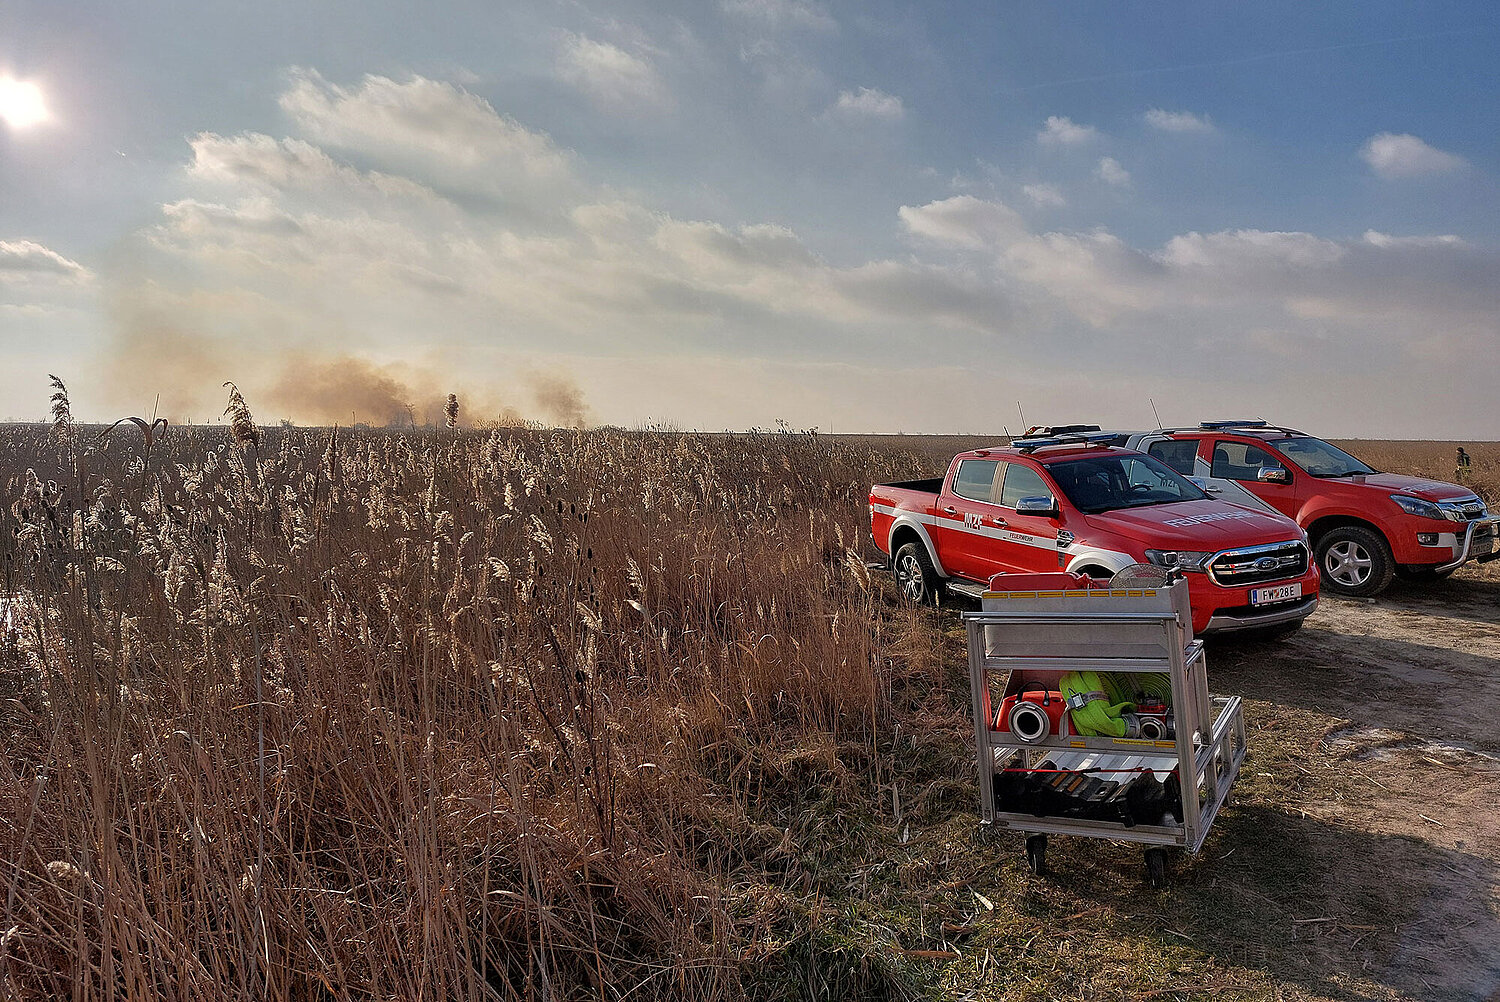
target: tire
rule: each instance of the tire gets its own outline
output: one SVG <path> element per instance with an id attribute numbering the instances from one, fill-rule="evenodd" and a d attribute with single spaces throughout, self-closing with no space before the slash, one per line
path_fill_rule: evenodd
<path id="1" fill-rule="evenodd" d="M 1343 526 L 1329 531 L 1318 539 L 1315 552 L 1322 578 L 1322 589 L 1334 595 L 1350 597 L 1363 597 L 1378 594 L 1388 586 L 1393 576 L 1395 566 L 1389 546 L 1379 532 L 1360 526 Z"/>
<path id="2" fill-rule="evenodd" d="M 1396 577 L 1404 581 L 1413 582 L 1434 582 L 1445 579 L 1452 574 L 1452 570 L 1440 572 L 1433 567 L 1411 566 L 1396 566 L 1394 572 Z"/>
<path id="3" fill-rule="evenodd" d="M 1168 866 L 1167 853 L 1165 848 L 1157 846 L 1145 850 L 1144 857 L 1147 882 L 1153 889 L 1162 889 L 1168 882 Z"/>
<path id="4" fill-rule="evenodd" d="M 940 580 L 922 543 L 918 541 L 909 541 L 898 547 L 892 561 L 892 569 L 898 588 L 906 599 L 915 604 L 935 604 Z"/>
<path id="5" fill-rule="evenodd" d="M 1043 877 L 1047 875 L 1046 857 L 1047 837 L 1044 833 L 1027 837 L 1025 849 L 1026 860 L 1028 868 L 1035 876 Z"/>

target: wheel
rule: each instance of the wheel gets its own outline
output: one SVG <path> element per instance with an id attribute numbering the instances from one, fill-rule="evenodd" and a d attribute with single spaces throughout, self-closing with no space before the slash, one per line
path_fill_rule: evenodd
<path id="1" fill-rule="evenodd" d="M 1168 874 L 1167 859 L 1167 853 L 1164 847 L 1157 846 L 1146 849 L 1144 855 L 1147 881 L 1150 886 L 1158 889 L 1166 886 Z"/>
<path id="2" fill-rule="evenodd" d="M 1028 867 L 1033 874 L 1039 877 L 1043 877 L 1047 874 L 1045 856 L 1047 844 L 1047 837 L 1044 833 L 1027 837 L 1025 852 Z"/>
<path id="3" fill-rule="evenodd" d="M 1411 566 L 1397 566 L 1394 570 L 1395 576 L 1405 581 L 1416 582 L 1433 582 L 1445 579 L 1452 574 L 1452 570 L 1439 572 L 1435 567 Z"/>
<path id="4" fill-rule="evenodd" d="M 933 567 L 924 545 L 917 541 L 909 541 L 898 548 L 893 560 L 893 571 L 899 590 L 910 601 L 917 604 L 930 604 L 935 602 L 940 579 Z"/>
<path id="5" fill-rule="evenodd" d="M 1322 587 L 1331 594 L 1354 597 L 1371 596 L 1383 591 L 1389 584 L 1394 572 L 1394 563 L 1389 546 L 1378 532 L 1359 526 L 1345 526 L 1331 530 L 1319 538 L 1315 551 L 1322 577 Z"/>

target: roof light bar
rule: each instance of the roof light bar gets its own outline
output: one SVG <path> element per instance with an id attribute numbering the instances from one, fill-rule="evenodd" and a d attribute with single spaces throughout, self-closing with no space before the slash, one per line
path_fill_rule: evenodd
<path id="1" fill-rule="evenodd" d="M 1038 448 L 1063 445 L 1095 444 L 1109 442 L 1118 437 L 1116 433 L 1095 431 L 1091 432 L 1067 433 L 1044 437 L 1019 438 L 1012 441 L 1012 446 L 1023 452 L 1031 452 Z"/>
<path id="2" fill-rule="evenodd" d="M 1199 428 L 1203 430 L 1220 430 L 1230 428 L 1264 428 L 1268 426 L 1268 422 L 1264 420 L 1220 420 L 1200 422 Z"/>

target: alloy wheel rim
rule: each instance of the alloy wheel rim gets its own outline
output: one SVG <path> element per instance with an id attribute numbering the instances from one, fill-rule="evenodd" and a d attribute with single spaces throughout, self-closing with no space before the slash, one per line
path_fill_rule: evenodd
<path id="1" fill-rule="evenodd" d="M 1324 562 L 1326 574 L 1339 584 L 1348 587 L 1358 587 L 1369 580 L 1373 572 L 1374 561 L 1366 549 L 1352 540 L 1342 540 L 1331 545 L 1326 552 Z"/>
<path id="2" fill-rule="evenodd" d="M 920 567 L 915 557 L 909 554 L 898 560 L 897 574 L 903 593 L 912 600 L 920 600 L 923 594 L 924 584 Z"/>

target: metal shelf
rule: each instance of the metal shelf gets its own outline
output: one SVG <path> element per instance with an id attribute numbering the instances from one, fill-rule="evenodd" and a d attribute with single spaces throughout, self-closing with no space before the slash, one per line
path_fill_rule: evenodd
<path id="1" fill-rule="evenodd" d="M 1246 744 L 1240 699 L 1209 696 L 1204 644 L 1193 639 L 1186 582 L 1160 588 L 1087 592 L 985 592 L 982 611 L 966 614 L 983 821 L 1035 835 L 1069 834 L 1199 850 L 1243 763 Z M 1029 744 L 993 727 L 993 695 L 1056 687 L 1060 674 L 1070 671 L 1165 674 L 1169 680 L 1175 736 L 1161 740 L 1054 734 Z M 1175 774 L 1181 789 L 1181 823 L 1132 824 L 1122 821 L 1000 809 L 995 778 L 1020 772 L 1038 776 L 1074 773 L 1085 777 L 1138 774 L 1148 770 L 1160 781 Z M 1085 810 L 1107 801 L 1081 800 L 1063 810 Z M 1119 797 L 1123 784 L 1107 796 Z"/>

